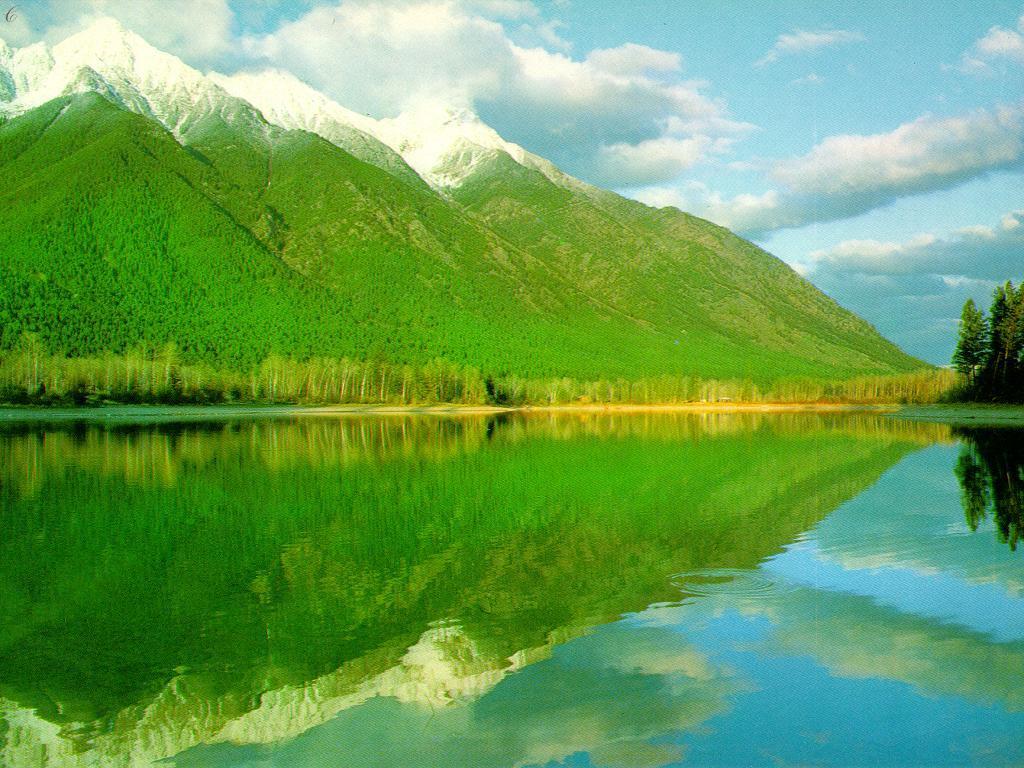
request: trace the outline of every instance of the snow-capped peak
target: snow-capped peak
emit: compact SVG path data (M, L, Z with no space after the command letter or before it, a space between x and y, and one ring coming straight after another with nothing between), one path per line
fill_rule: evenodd
M270 69L259 73L243 72L228 76L213 72L208 75L211 80L228 92L247 101L261 111L269 121L289 129L299 129L319 133L321 129L329 130L332 124L347 125L375 137L377 121L348 109L326 97L290 73L280 70Z
M506 153L519 163L548 173L545 162L504 139L469 109L435 102L421 103L394 118L377 120L344 107L292 75L277 69L258 73L241 73L229 76L212 73L210 79L228 92L254 105L268 121L285 128L311 131L340 146L358 157L399 175L411 169L434 188L443 191L458 186L486 159L498 152Z
M493 129L488 126L470 109L426 101L393 118L379 121L377 135L396 150L415 170L433 186L442 189L456 187L469 177L480 163L497 152L507 153L518 163L523 164L528 153L521 147L505 140Z
M583 184L563 174L549 162L504 139L470 109L437 102L422 102L393 118L377 120L344 107L289 73L277 70L268 70L257 73L240 73L230 76L212 73L210 79L228 92L254 105L268 121L285 128L306 130L317 134L366 161L402 176L410 173L410 168L431 186L440 191L450 190L463 182L487 159L504 152L517 163L539 171L560 186L574 186Z
M111 18L102 18L50 48L41 42L15 51L7 64L15 92L4 108L5 113L18 114L58 97L86 91L100 91L126 108L155 119L180 138L190 124L211 112L237 112L238 101L176 57L158 50Z
M288 73L276 70L227 76L214 73L204 75L173 56L157 49L113 19L104 18L50 48L42 42L13 50L0 40L0 114L17 115L58 97L89 91L99 92L127 109L155 119L182 141L187 139L190 128L212 114L236 125L240 119L255 129L266 130L268 122L289 129L299 129L318 134L362 160L416 184L422 179L440 192L460 186L484 162L502 152L519 164L539 171L561 187L584 187L583 183L564 174L547 161L504 139L468 108L424 101L394 118L377 120L346 108Z
M125 28L115 19L107 17L96 20L83 30L67 38L53 47L53 53L56 60L72 62L99 62L111 69L132 70L137 66L137 62L142 65L162 59L177 59L151 46L141 37Z
M209 75L211 81L229 93L255 106L269 122L287 129L305 130L316 134L342 148L357 158L382 169L401 179L414 184L423 184L422 180L394 150L379 138L377 121L348 109L335 102L289 73L278 70L268 70L258 73L243 72L230 76L213 73Z

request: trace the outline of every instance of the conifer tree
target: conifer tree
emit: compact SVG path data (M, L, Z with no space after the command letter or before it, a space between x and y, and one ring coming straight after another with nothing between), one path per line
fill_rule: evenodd
M953 362L958 371L967 376L968 386L973 386L978 369L984 364L986 356L987 338L987 323L983 312L978 309L973 299L968 299L963 308L961 316L959 336L956 349L953 358Z

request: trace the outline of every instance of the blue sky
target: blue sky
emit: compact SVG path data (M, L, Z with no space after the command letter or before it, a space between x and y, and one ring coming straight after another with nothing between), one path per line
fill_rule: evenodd
M97 15L113 15L143 36L202 70L287 69L350 108L378 117L392 116L425 100L472 107L502 135L553 161L574 175L653 205L674 205L730 227L782 258L845 306L861 314L908 351L937 364L949 361L962 302L970 295L986 306L996 282L1024 276L1024 2L695 2L585 2L581 0L288 0L37 0L22 3L0 32L13 45L64 36Z

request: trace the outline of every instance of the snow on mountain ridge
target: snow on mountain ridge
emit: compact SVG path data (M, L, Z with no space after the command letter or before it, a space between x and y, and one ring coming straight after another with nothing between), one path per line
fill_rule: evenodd
M521 163L526 153L522 148L505 141L469 110L452 108L439 104L427 104L391 119L376 120L348 109L289 73L278 70L269 70L259 73L242 72L231 76L210 73L211 80L229 92L252 103L268 121L286 128L306 130L317 134L351 152L357 139L351 132L357 131L381 143L394 152L423 179L435 189L443 190L456 186L469 175L482 159L496 151L506 152Z
M330 118L375 137L377 121L348 109L326 97L290 73L281 70L269 69L259 73L243 72L228 76L215 72L207 74L210 80L228 92L249 102L263 113L268 120L286 128L308 130Z
M402 154L406 161L434 186L441 189L455 188L469 178L477 168L496 153L504 153L520 165L539 172L556 185L576 191L593 190L589 185L563 172L552 163L503 138L468 108L447 106L443 104L426 102L412 108L393 118L378 121L379 136Z
M401 156L377 136L377 121L352 111L338 104L289 73L278 70L267 70L260 73L243 72L228 76L213 72L208 75L209 79L227 92L251 104L272 124L291 130L302 130L314 133L340 147L359 159L376 166L407 182L423 185L423 181Z
M404 157L431 185L441 189L456 187L464 181L482 161L495 152L505 152L521 163L525 151L520 147L504 140L469 109L452 107L437 103L424 103L393 118L380 120L378 124L378 135Z
M584 191L589 186L559 171L553 164L502 138L471 110L437 103L422 103L396 117L377 120L344 107L287 72L276 70L227 76L212 72L206 75L154 47L112 18L103 18L51 47L41 42L13 50L0 39L0 113L14 116L58 97L90 91L97 92L128 109L156 120L182 141L191 127L212 113L231 123L243 118L253 129L266 130L269 124L313 132L359 158L411 183L425 182L442 193L459 186L498 152L506 154L519 164L540 172L557 185Z
M210 79L230 93L253 104L270 122L285 128L306 130L320 135L365 160L379 164L379 158L367 157L366 147L360 146L351 132L357 131L380 142L392 150L429 185L442 192L459 186L484 162L498 152L507 154L517 163L539 171L560 186L581 187L586 185L561 172L549 162L504 139L470 109L433 102L424 102L396 117L377 120L348 109L289 73L278 70L268 70L260 73L243 72L230 76L212 73Z
M176 57L157 49L113 19L104 18L51 47L38 43L16 50L7 65L14 88L13 97L3 106L6 114L17 115L58 97L89 91L100 92L130 110L155 119L180 139L189 127L208 114L235 115L241 106L238 100Z

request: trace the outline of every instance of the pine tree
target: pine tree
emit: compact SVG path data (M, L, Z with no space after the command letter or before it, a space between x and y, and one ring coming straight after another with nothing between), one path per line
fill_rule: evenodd
M983 312L978 309L973 299L968 299L963 308L961 316L959 336L955 352L952 361L959 372L965 375L970 386L974 384L977 371L985 363L988 331L986 319Z

